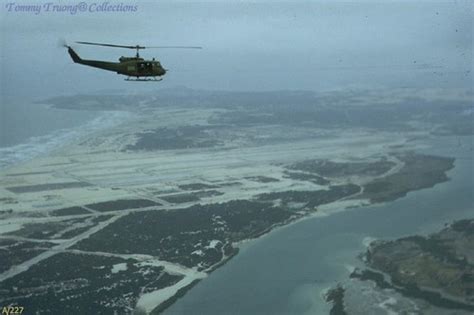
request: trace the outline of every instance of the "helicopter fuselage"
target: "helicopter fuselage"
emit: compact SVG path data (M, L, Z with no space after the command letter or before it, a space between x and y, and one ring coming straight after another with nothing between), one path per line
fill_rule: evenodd
M68 52L75 63L110 71L113 71L119 74L137 78L144 77L159 77L166 74L166 70L161 65L159 61L154 60L145 60L140 57L120 57L118 62L113 62L94 60L88 60L80 58L78 54L70 47L68 45Z

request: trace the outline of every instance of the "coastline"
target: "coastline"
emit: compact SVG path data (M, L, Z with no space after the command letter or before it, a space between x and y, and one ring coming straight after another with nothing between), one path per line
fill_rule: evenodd
M287 225L277 227L269 233L263 235L259 238L246 240L239 243L239 247L244 249L249 252L244 254L245 258L231 264L230 268L226 267L228 271L219 271L219 275L215 276L213 275L207 278L205 283L195 292L188 297L184 297L184 302L178 302L177 306L173 306L169 312L164 312L164 314L184 314L195 307L198 312L206 312L210 314L218 314L223 310L218 307L224 307L225 304L231 301L226 299L231 295L235 295L241 292L237 290L232 290L227 294L223 294L215 298L226 298L216 306L211 307L210 303L206 302L203 306L199 301L208 295L218 292L213 287L215 286L224 285L223 280L225 278L225 282L233 280L237 281L243 271L249 268L249 261L254 262L256 260L263 259L262 254L260 254L254 259L249 257L257 253L265 247L274 247L278 246L278 248L284 247L286 245L276 245L275 242L280 243L283 237L285 239L289 237L292 238L296 235L309 233L308 228L303 226L304 232L298 232L301 228L297 228L294 226L300 226L293 223L312 223L305 226L314 226L318 227L321 224L314 224L321 219L325 220L332 215L336 215L333 217L339 217L345 213L357 214L359 209L353 209L349 207L349 208L342 211L327 213L316 212L302 218L296 220ZM389 202L377 203L366 206L364 206L362 210L366 213L364 217L375 215L380 212L393 211L396 207L391 204L398 204L398 207L404 207L401 205L417 203L419 198L427 198L424 196L429 196L441 192L446 185L451 186L450 181L438 186L407 194L408 196L394 202ZM415 226L415 230L420 226L424 228L419 232L423 232L423 235L430 233L441 227L447 222L452 222L449 220L455 220L466 216L463 214L458 214L449 219L430 219L429 221L436 222L423 225ZM434 145L435 150L427 150L433 143L429 146L424 146L423 154L432 154L440 156L450 156L451 154L443 148L442 153L438 147L439 141ZM449 171L449 179L454 178L457 183L459 181L459 172L466 168L460 168L457 162L455 167ZM316 290L321 297L321 302L323 299L324 293L333 287L330 283L334 283L335 280L332 280ZM382 236L372 237L372 232L360 239L363 244L366 249L369 242L383 237ZM361 266L361 262L359 259L355 259L343 268L351 272L357 268L356 266ZM253 308L257 306L245 302L246 308L236 308L243 312L248 312L253 313L259 308ZM409 231L400 233L393 234L403 238L403 235L411 235L414 233ZM347 257L355 258L361 249L357 249L357 250ZM347 271L336 278L335 279L344 279L347 274ZM383 208L387 205L390 210L381 211L379 208ZM262 267L265 263L255 263L256 266ZM270 285L263 285L263 288L267 288L270 289ZM321 308L314 308L315 311L320 312ZM291 246L292 242L288 242L287 246ZM238 267L238 264L243 264L243 267ZM278 283L269 282L274 285L278 285ZM465 139L472 139L472 137L468 137ZM279 249L284 253L284 249ZM256 272L251 272L252 276ZM454 187L459 186L459 183L458 183ZM312 279L310 275L308 279ZM458 154L453 155L458 157ZM467 164L464 162L460 164ZM251 266L254 267L253 262ZM263 292L269 292L264 290ZM324 308L326 306L320 306ZM315 218L315 220L310 219Z
M364 129L338 129L330 138L318 128L301 138L308 131L308 127L283 129L256 125L233 126L230 131L227 125L196 125L224 112L217 109L179 110L179 119L185 119L187 126L177 126L176 110L165 108L147 116L139 116L123 125L101 130L81 141L69 144L45 156L1 172L0 193L2 224L18 224L0 232L0 240L8 247L21 245L27 249L14 252L23 263L11 262L11 268L27 267L14 277L24 278L38 268L46 268L62 259L85 258L82 267L87 272L102 256L114 258L111 266L126 263L130 270L139 270L139 279L146 284L147 260L166 282L156 284L128 299L129 307L146 305L145 310L150 312L157 307L162 311L182 294L196 284L202 278L189 278L189 272L211 273L234 258L246 245L261 242L296 224L315 218L326 218L357 208L390 203L412 191L429 188L448 179L444 174L453 167L453 159L415 153L426 146L425 141L409 142L413 135L429 138L429 133L416 131L405 134L387 132L374 133ZM107 273L108 264L92 288L98 288L104 279L121 277L126 271ZM364 189L373 182L384 180L391 190L371 192ZM262 144L255 136L263 131L273 133L274 140ZM40 262L28 256L38 249L46 259ZM109 298L105 291L103 296L86 296L92 301ZM42 299L36 296L30 307L34 307ZM414 186L410 178L423 177ZM138 147L139 139L148 139ZM156 298L157 305L149 305ZM24 290L34 289L25 285Z
M360 192L357 192L352 195L345 196L333 202L321 205L321 210L312 211L296 218L292 218L287 221L277 223L263 230L249 238L244 239L240 241L231 243L238 249L229 256L217 264L206 270L207 275L229 261L232 257L238 253L239 248L241 248L242 244L250 244L255 241L260 240L282 229L290 226L299 222L318 217L326 217L336 213L347 211L362 206L367 206L368 201L360 200L351 198L360 194ZM192 281L188 284L181 284L176 291L164 300L158 299L159 304L156 304L156 308L163 311L166 307L162 305L171 305L173 301L177 300L181 294L188 290L202 279L189 279L185 281ZM155 307L146 307L146 311L150 312ZM156 295L161 294L157 290ZM184 206L175 209L185 208L185 206ZM137 306L141 307L140 301ZM388 170L389 175L393 173ZM157 311L153 311L155 314ZM341 204L344 205L342 208Z
M332 305L331 314L351 313L353 309L359 308L358 304L366 306L364 311L373 312L383 305L371 305L364 296L359 296L359 303L354 303L354 297L345 302L344 291L350 296L357 296L361 286L370 286L368 290L372 296L382 295L384 299L392 301L385 310L397 313L423 309L426 312L437 314L470 314L474 309L471 289L473 280L470 276L474 265L472 250L474 223L474 219L462 219L447 224L441 229L425 236L415 235L405 236L394 239L372 241L361 255L362 264L351 271L347 280L340 281L336 287L329 288L325 296L325 300ZM411 266L408 272L405 266ZM337 299L331 298L337 294Z
M88 117L76 126L69 128L52 129L43 135L39 136L30 136L17 143L12 144L0 147L0 171L5 171L19 166L36 158L47 157L63 150L69 146L77 143L101 131L123 123L133 118L132 112L126 111L102 111L100 115L96 117ZM92 113L99 113L97 110Z

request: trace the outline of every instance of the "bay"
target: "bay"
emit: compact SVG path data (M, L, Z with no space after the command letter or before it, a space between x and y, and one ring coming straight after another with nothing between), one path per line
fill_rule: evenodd
M328 314L329 308L322 298L322 294L326 289L347 278L351 266L361 265L358 255L365 250L365 241L369 238L396 238L407 235L430 233L442 228L444 224L463 218L474 217L474 180L472 154L473 137L448 137L431 140L430 148L421 153L455 157L455 168L448 172L450 180L428 189L412 192L405 197L389 203L354 209L324 217L315 217L281 228L243 246L239 254L194 287L182 298L163 313L169 315L188 314Z

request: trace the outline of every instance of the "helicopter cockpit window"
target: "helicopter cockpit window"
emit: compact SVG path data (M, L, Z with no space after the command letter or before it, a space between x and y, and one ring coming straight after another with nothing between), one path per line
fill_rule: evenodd
M139 63L138 65L138 69L143 71L144 70L148 70L152 69L152 63L148 62L143 62L145 63Z

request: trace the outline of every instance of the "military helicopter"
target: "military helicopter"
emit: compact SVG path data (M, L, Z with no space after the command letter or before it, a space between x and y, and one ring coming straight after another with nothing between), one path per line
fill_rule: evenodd
M122 56L119 58L119 62L114 62L94 60L88 60L80 58L78 54L69 46L65 44L62 45L68 49L68 52L74 62L80 64L115 72L119 74L127 76L126 81L161 81L162 78L157 79L157 78L165 75L168 70L163 68L159 61L154 58L151 60L146 60L140 57L139 50L149 48L167 48L190 49L202 49L202 47L196 46L159 46L147 47L138 45L132 46L109 44L77 41L78 44L90 45L120 48L135 49L136 53L135 57L126 57Z

